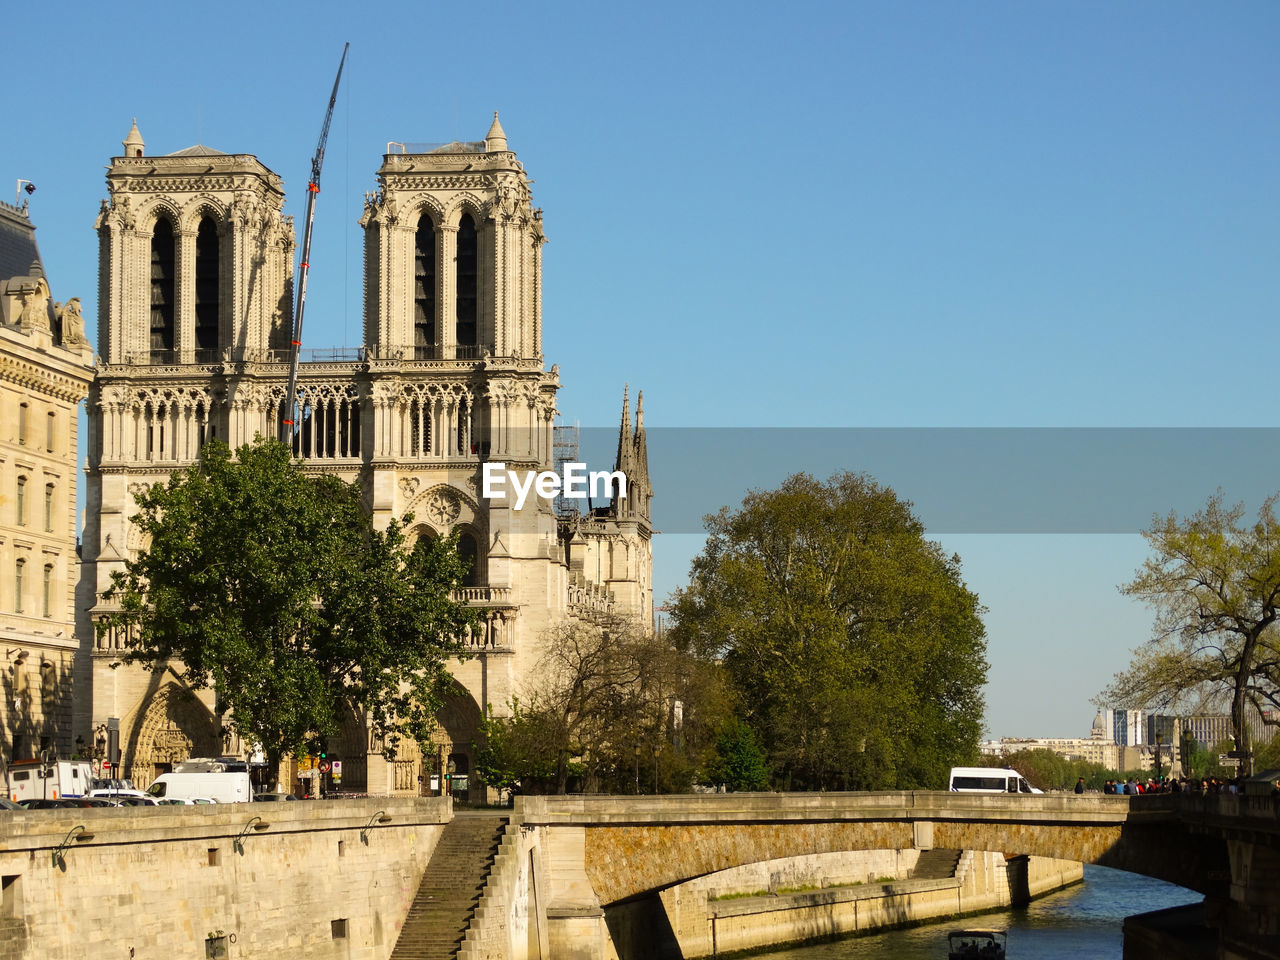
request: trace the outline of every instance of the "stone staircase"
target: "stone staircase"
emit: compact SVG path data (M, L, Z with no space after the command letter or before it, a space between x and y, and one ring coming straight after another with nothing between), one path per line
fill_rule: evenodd
M948 849L933 849L922 851L916 865L911 874L911 879L941 879L954 877L963 851Z
M427 869L391 956L391 960L454 960L478 902L508 819L505 815L474 814L458 811L445 828L428 864Z

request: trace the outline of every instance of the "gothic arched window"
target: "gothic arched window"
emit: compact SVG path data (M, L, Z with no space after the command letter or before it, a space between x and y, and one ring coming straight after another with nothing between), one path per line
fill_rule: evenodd
M214 220L206 215L200 222L196 237L195 272L195 346L197 362L210 362L215 360L219 346L219 245L218 228Z
M415 278L414 321L414 359L433 359L433 347L435 340L436 233L429 217L425 213L421 216L415 237L414 274Z
M477 343L478 269L478 247L475 223L469 214L464 214L460 220L457 235L456 306L456 342L459 348L458 357L474 357Z
M174 345L176 299L175 294L175 245L172 225L165 217L159 217L156 222L151 241L150 351L153 362L171 362Z
M478 548L476 539L470 532L463 530L459 536L458 545L458 553L467 569L461 584L466 587L479 586L481 579L478 568Z

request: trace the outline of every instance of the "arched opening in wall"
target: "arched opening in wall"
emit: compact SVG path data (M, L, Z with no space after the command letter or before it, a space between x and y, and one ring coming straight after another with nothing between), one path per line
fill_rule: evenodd
M473 587L481 585L482 577L479 568L478 543L472 532L463 529L460 534L458 542L458 553L466 569L461 584L466 587Z
M152 363L172 362L175 338L175 315L176 307L175 284L175 247L173 229L168 219L162 216L157 219L151 241L150 308L150 355Z
M407 437L408 447L402 454L411 457L424 457L432 455L432 424L434 401L429 395L416 393L409 395L406 401L408 408L409 428Z
M164 683L146 705L144 714L127 736L122 729L122 739L127 746L125 761L126 776L140 789L145 789L159 774L171 771L176 763L191 757L217 757L224 753L224 745L220 732L216 731L214 714L192 691L170 683Z
M196 237L195 276L195 338L196 362L204 363L213 362L217 359L219 343L219 241L217 225L211 217L205 216L200 222Z
M344 389L321 389L307 388L299 391L298 402L301 407L301 423L293 438L294 455L306 458L340 458L357 457L361 454L360 435L360 401L358 388L351 386Z
M455 681L436 715L437 727L430 744L423 744L423 776L425 791L437 796L447 790L455 800L477 802L484 801L485 789L472 775L476 745L480 735L482 714L474 698L460 683Z
M471 358L477 356L478 260L478 247L476 226L470 214L463 214L457 231L456 308L456 338L458 358Z
M420 523L409 532L407 547L411 552L420 548L425 549L438 539L438 535L434 529Z
M434 359L435 327L436 241L436 235L433 224L426 213L421 216L415 237L414 273L415 277L414 321L414 359Z
M467 397L461 397L458 402L458 408L457 430L455 451L459 455L464 455L475 452L471 439L472 435L472 405Z
M202 401L197 403L194 409L194 416L196 432L196 446L197 452L210 440L216 438L216 426L211 425L206 405Z
M349 702L342 707L343 718L337 739L329 743L329 754L341 762L340 771L332 775L332 785L336 791L363 793L367 791L368 764L367 759L371 746L364 711Z
M144 412L147 446L147 460L161 460L166 458L166 427L170 413L168 405L162 401L152 401L149 397L144 403Z

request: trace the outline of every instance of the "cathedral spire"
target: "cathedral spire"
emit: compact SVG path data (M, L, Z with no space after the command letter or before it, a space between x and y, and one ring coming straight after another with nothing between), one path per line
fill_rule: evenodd
M129 157L140 157L144 155L145 143L137 126L136 117L133 117L131 128L122 144L124 151L124 156Z
M628 478L629 491L634 491L631 507L634 512L645 519L649 520L649 502L652 496L652 490L649 477L647 458L647 439L645 433L643 417L643 391L638 391L635 431L633 439L633 451Z
M629 385L624 385L624 394L617 454L615 461L615 470L626 472L630 460L632 440L629 399Z
M499 121L498 113L495 109L493 121L485 139L485 150L489 153L508 151L506 135Z

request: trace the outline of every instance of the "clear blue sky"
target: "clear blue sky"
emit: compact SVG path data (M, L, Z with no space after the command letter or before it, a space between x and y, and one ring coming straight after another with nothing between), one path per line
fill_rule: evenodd
M596 4L186 4L32 5L10 24L7 175L36 181L32 210L55 298L82 297L87 318L96 316L96 209L105 192L101 171L136 117L150 152L165 153L199 142L227 152L252 152L286 179L289 212L301 215L306 175L343 41L353 43L326 156L308 303L308 346L351 345L360 339L361 233L356 221L388 140L481 139L496 108L545 210L545 354L562 369L561 411L588 426L615 424L623 382L643 388L649 426L719 427L1274 426L1278 344L1280 7L1273 3L988 3ZM989 610L992 735L1087 735L1093 696L1149 632L1150 614L1115 593L1145 554L1138 536L944 535ZM681 584L698 538L683 533L658 539L656 581L661 593ZM1196 506L1165 502L1155 490L1149 511ZM875 462L845 465L877 474Z

